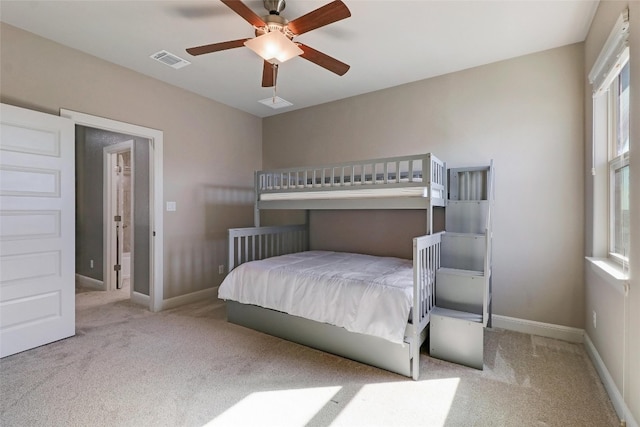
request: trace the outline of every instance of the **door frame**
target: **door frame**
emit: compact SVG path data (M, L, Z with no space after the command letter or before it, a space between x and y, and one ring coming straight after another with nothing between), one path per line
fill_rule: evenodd
M117 261L115 251L116 240L115 235L113 215L114 207L114 193L116 190L113 185L114 167L118 162L114 162L114 157L123 152L129 151L132 155L132 167L133 165L133 140L130 140L104 147L103 152L103 160L104 170L103 181L104 185L103 198L103 215L104 221L103 234L104 254L103 277L105 285L105 290L110 291L116 290L116 284L113 266ZM134 250L133 244L135 223L132 220L131 227L131 247L132 261ZM133 290L133 286L130 287L130 298L134 298ZM134 188L134 178L132 174L131 181L131 187ZM132 205L135 196L132 190ZM133 272L133 264L130 270Z
M163 131L100 117L65 109L60 109L60 116L71 119L75 124L144 138L150 140L150 186L151 190L149 199L151 232L150 241L150 267L149 310L154 312L161 311L163 302L163 223Z

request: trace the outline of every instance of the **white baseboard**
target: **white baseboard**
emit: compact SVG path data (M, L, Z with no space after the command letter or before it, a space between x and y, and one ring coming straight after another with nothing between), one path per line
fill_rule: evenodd
M618 417L626 422L627 427L639 427L638 424L631 413L607 368L588 335L585 332L584 339L584 343L587 353L591 359L594 366L600 377L611 400Z
M100 280L95 279L79 274L75 274L75 278L76 286L78 287L91 289L103 291L105 290L104 282Z
M148 295L142 294L138 292L133 291L131 294L131 299L130 297L131 302L140 305L144 306L147 308L151 307L150 306L150 298Z
M551 338L577 343L583 343L585 331L582 329L540 322L521 319L498 315L492 315L492 327L494 327Z
M206 289L175 297L163 300L160 310L164 310L174 308L186 304L200 301L207 298L215 298L217 295L218 286Z

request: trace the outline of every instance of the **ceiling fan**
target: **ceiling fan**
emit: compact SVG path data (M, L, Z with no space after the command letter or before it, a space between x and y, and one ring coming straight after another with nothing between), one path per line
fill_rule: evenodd
M195 56L245 46L250 48L264 58L263 66L262 87L269 87L275 86L278 64L298 55L305 59L341 76L349 70L350 66L340 61L299 42L293 42L293 38L305 33L351 16L349 9L341 0L336 0L289 22L280 15L286 5L285 0L263 0L264 7L270 13L263 17L258 16L240 0L220 0L227 6L252 25L255 29L255 37L205 45L186 49L189 54ZM270 47L272 39L282 47L289 54L266 52Z

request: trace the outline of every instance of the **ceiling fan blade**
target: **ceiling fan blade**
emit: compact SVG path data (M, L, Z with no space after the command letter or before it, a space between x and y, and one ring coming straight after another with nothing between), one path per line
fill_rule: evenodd
M351 13L345 4L340 0L336 0L323 6L288 23L287 28L295 35L299 35L334 22L350 17Z
M264 61L263 64L262 87L273 87L275 80L277 77L277 65L272 64L268 61Z
M345 74L350 69L349 65L327 55L303 44L298 43L299 47L303 50L303 54L299 56L341 76Z
M262 18L255 13L248 7L242 2L238 0L221 0L224 4L230 8L248 22L255 27L263 27L267 25Z
M217 43L194 47L186 49L188 53L194 56L235 48L242 47L244 46L244 42L251 39L240 39L231 41Z

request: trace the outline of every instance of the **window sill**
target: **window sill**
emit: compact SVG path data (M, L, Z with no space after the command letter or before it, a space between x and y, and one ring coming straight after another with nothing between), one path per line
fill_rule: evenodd
M607 258L585 257L593 270L595 272L611 286L623 295L626 295L629 277L628 271L623 271L622 266L614 262Z

